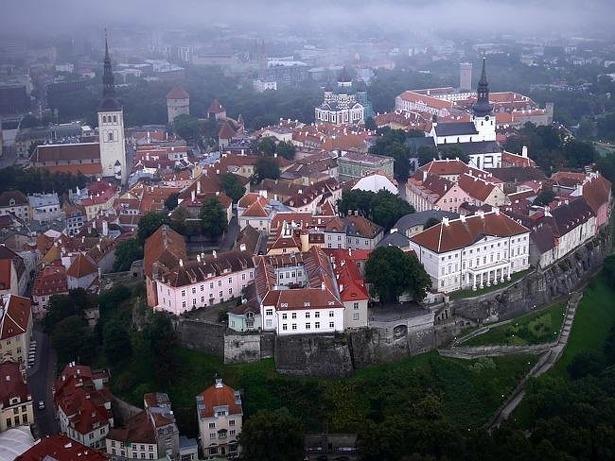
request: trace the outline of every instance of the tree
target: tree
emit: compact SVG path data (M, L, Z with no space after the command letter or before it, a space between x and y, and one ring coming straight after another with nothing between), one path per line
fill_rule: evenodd
M564 144L563 151L568 166L579 168L592 164L595 160L597 156L597 153L592 143L571 139Z
M180 114L173 121L173 127L176 134L188 142L199 142L203 132L200 122L196 118L186 114Z
M103 332L103 350L107 358L109 363L113 364L130 359L132 352L132 346L129 332L126 328L124 324L118 321L110 321L104 325Z
M164 204L165 208L170 211L173 211L178 205L178 199L179 193L172 193L165 199Z
M368 130L374 131L377 129L377 125L374 118L370 116L365 119L365 129Z
M409 203L397 196L385 190L380 190L372 197L371 204L372 214L371 219L377 224L383 227L387 233L401 217L415 212L414 208Z
M228 224L226 213L219 201L214 197L210 197L205 200L200 210L201 227L202 233L212 239L216 239L220 237L227 228Z
M373 290L379 297L382 303L396 302L401 294L408 293L413 299L420 301L425 297L426 291L431 285L431 280L422 265L413 253L406 253L396 247L381 247L374 250L370 255L365 267L365 277L367 282L373 284Z
M165 224L169 224L169 220L166 214L157 212L148 212L140 219L137 230L137 237L140 244L144 245L146 239L154 233L161 225Z
M222 176L222 187L225 194L230 197L233 203L237 203L241 199L245 193L246 189L238 180L237 176L232 173L227 173Z
M547 188L543 188L533 202L533 205L540 206L546 206L550 204L555 198L556 194L552 190Z
M296 148L291 142L281 141L276 145L275 152L280 156L290 161L294 160L296 152Z
M436 225L440 223L440 220L434 217L429 217L431 218L428 218L424 225L423 230L425 230Z
M142 337L147 347L156 359L154 373L155 380L158 385L164 387L168 386L171 381L176 374L177 370L177 361L175 355L175 348L177 341L177 337L170 318L164 313L160 312L154 312L149 318L142 332Z
M304 435L300 420L291 415L287 408L282 408L274 411L260 410L253 416L247 419L238 438L239 442L242 446L245 459L252 461L299 461L303 459L303 439Z
M419 166L425 165L435 159L439 159L439 152L435 146L422 146L418 148L417 154L418 162Z
M257 147L258 152L267 157L272 157L276 151L276 144L274 138L270 137L264 137L259 140Z
M74 360L83 363L90 363L94 355L94 350L95 342L92 333L81 315L72 315L62 320L56 324L51 332L51 340L60 362L65 363Z
M112 269L117 272L126 271L130 269L131 264L135 261L143 259L143 247L136 238L132 238L120 242L116 247L114 264Z
M256 160L254 167L254 175L253 182L257 184L268 178L271 179L278 179L280 175L280 170L276 159L272 157L261 157Z

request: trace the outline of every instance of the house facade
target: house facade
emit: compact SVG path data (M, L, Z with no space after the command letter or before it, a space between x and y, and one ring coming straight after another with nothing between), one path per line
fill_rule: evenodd
M220 303L226 300L240 296L242 289L254 280L254 265L251 254L246 251L233 251L217 253L214 249L213 255L198 255L196 261L186 261L179 259L178 265L166 270L155 270L154 277L156 284L158 304L153 308L178 315L189 310Z
M241 452L237 439L242 430L243 412L240 393L229 386L223 383L221 379L216 379L215 384L196 396L197 413L201 448L205 457L216 456L237 456Z
M8 294L10 295L0 295L0 355L3 360L11 360L23 364L26 362L27 355L30 345L33 323L32 319L31 302L29 298Z
M0 432L4 432L8 429L20 426L27 426L34 423L34 419L32 405L32 397L22 373L22 365L16 361L9 360L0 363L0 377L2 384L0 387Z
M497 208L488 213L480 211L474 216L462 216L454 221L444 217L441 223L411 237L410 244L432 281L432 289L443 292L448 292L464 289L478 289L510 280L511 275L529 268L529 238L530 230L502 213Z
M30 219L29 204L28 198L22 192L15 190L10 190L0 193L0 216L8 214L13 215L27 223Z

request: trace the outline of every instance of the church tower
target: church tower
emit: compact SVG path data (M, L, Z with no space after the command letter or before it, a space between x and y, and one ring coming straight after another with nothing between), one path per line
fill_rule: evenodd
M124 185L128 178L123 116L123 107L115 97L114 79L112 71L108 48L107 37L105 37L105 51L103 77L103 96L98 109L98 118L99 140L101 164L104 177L114 177Z
M492 106L489 102L489 87L486 75L486 67L485 58L483 58L481 77L478 83L477 94L477 101L473 107L473 113L472 120L479 134L479 138L478 141L496 141L496 128L495 117L492 113Z

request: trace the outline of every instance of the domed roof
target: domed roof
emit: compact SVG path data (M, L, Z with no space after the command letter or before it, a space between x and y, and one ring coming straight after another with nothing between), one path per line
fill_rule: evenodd
M355 85L355 87L356 91L361 92L366 92L367 90L367 86L364 80L358 80Z
M118 111L122 110L122 106L117 99L110 97L106 97L102 99L98 109L99 113L101 111Z
M339 76L338 77L338 82L350 82L352 81L352 77L351 77L349 72L347 68L344 66L340 72Z

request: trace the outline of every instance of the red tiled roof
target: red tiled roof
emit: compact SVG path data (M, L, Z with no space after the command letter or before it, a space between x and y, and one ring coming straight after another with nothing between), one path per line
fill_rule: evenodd
M123 427L111 429L107 437L108 439L121 442L125 442L149 444L157 444L155 430L150 423L147 411L143 410L128 420L127 420Z
M48 296L58 294L68 294L68 287L66 271L65 267L61 263L48 265L38 272L34 281L32 292L34 296Z
M69 277L80 278L84 277L93 273L97 273L98 269L94 262L88 257L80 253L72 262L69 268L66 273Z
M583 184L583 196L596 215L598 213L598 209L602 206L609 203L611 196L611 182L599 174L594 173L589 175L589 177Z
M162 264L169 269L176 266L180 259L187 259L186 243L182 235L176 232L166 225L162 225L146 240L144 248L144 273L151 278L153 274L153 265L157 262Z
M53 173L70 173L76 175L80 173L86 176L97 175L102 174L102 167L100 163L86 163L84 164L75 164L53 165L46 165L48 166L39 165L40 168L43 168Z
M31 300L27 298L15 295L0 296L0 302L4 304L3 314L0 320L0 339L2 340L26 333L31 317Z
M19 363L10 360L0 363L0 381L3 385L0 385L0 403L2 403L4 408L14 405L10 401L14 398L19 398L22 405L25 405L27 401L32 399L31 395L21 372L21 367Z
M22 454L16 457L14 461L40 461L44 459L53 459L59 461L106 461L110 459L110 456L100 451L85 446L80 443L73 440L62 434L55 434L57 435L48 436L42 439L32 447Z
M480 200L481 201L485 201L492 192L495 187L495 185L475 176L471 176L467 174L464 174L459 177L458 182L459 187L460 187L471 196Z
M0 259L0 290L9 290L11 287L11 276L12 260L8 259Z
M65 161L92 160L100 164L100 150L99 143L94 143L57 144L51 145L39 145L36 150L34 160L35 164L51 162ZM79 166L88 165L86 164L80 164Z
M172 88L166 96L166 99L188 99L189 95L181 86L177 85Z
M207 111L207 113L211 113L215 114L220 113L225 111L217 99L214 99L209 107Z
M471 245L483 237L488 236L506 237L529 232L528 229L499 211L488 213L481 213L463 218L440 223L410 238L411 241L436 253L443 253Z
M235 390L226 384L221 383L212 386L203 391L200 396L202 397L203 405L199 410L199 419L214 417L214 409L219 406L228 406L228 416L243 414L241 403L235 396Z
M17 190L9 190L7 191L3 191L0 195L0 207L21 206L28 205L29 203L26 195L24 195L21 191ZM13 199L15 204L10 206L9 200Z

